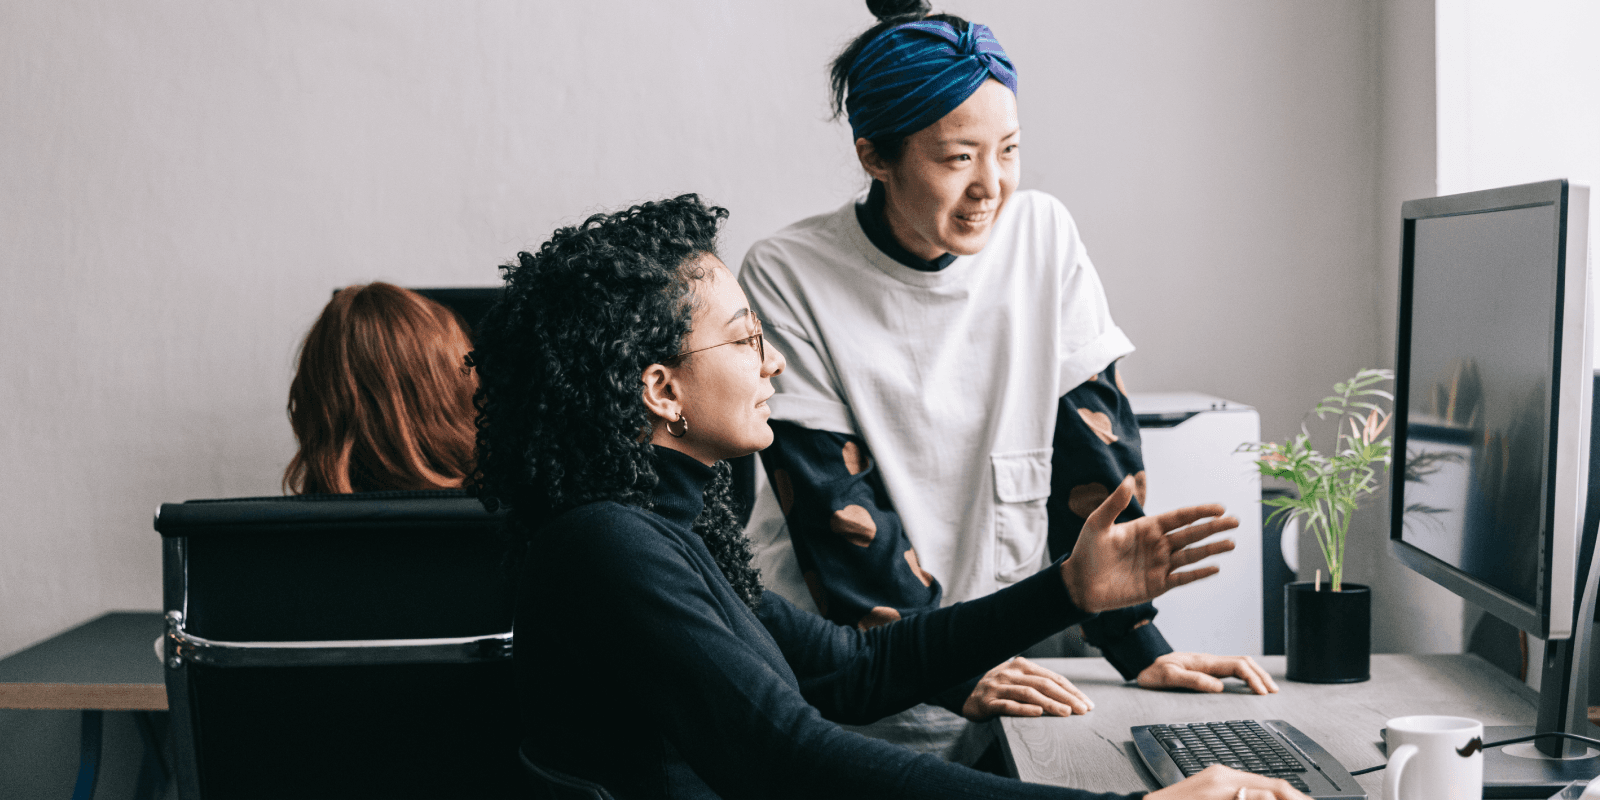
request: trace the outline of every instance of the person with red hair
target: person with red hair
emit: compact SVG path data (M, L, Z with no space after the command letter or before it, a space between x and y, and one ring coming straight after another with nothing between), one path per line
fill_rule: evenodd
M472 469L475 432L475 411L472 399L478 382L463 360L472 347L463 323L451 309L411 291L381 281L339 290L305 336L286 407L299 448L283 475L284 491L300 494L460 488Z

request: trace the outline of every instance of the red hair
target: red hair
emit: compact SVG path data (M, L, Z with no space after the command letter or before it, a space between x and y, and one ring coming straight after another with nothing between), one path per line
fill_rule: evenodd
M288 415L300 448L283 474L284 490L296 493L343 493L400 489L459 488L471 471L475 440L474 377L463 361L471 346L462 321L449 309L413 292L383 282L339 290L306 335L289 395Z

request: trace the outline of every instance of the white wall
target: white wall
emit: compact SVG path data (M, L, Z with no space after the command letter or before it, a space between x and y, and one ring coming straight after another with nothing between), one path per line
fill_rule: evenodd
M1438 0L1438 175L1440 195L1562 177L1593 183L1600 178L1600 5L1588 0L1542 0L1536 3L1508 4L1485 0Z
M1293 433L1300 418L1334 382L1371 363L1374 338L1372 206L1377 115L1372 5L1364 2L1130 3L1007 5L988 16L1021 65L1027 181L1061 197L1077 217L1120 322L1140 349L1124 365L1134 390L1191 389L1255 405L1263 412L1263 436L1276 439Z
M160 560L149 516L159 501L273 493L293 445L282 410L297 340L335 286L382 277L407 284L486 284L518 249L535 247L555 225L638 199L695 190L733 209L725 249L734 261L755 238L803 215L834 207L860 185L843 125L825 122L825 62L870 20L860 3L556 3L288 2L216 4L189 0L112 4L39 0L0 5L0 250L8 286L0 295L3 374L0 477L0 654L109 608L156 608ZM970 1L949 8L992 25L1021 68L1026 184L1059 194L1077 214L1121 322L1140 347L1127 369L1139 389L1195 388L1259 406L1268 437L1286 434L1324 386L1372 360L1374 84L1372 6L1366 3L1008 3Z
M274 0L270 2L10 0L0 10L0 276L0 655L112 608L158 608L160 563L150 515L160 501L273 493L293 446L283 409L297 341L335 286L381 278L409 285L483 285L497 280L495 266L587 212L691 190L732 208L724 252L735 264L751 241L796 218L835 207L862 185L843 125L826 122L826 61L871 20L858 0L795 3L619 0L611 3ZM952 0L944 7L991 25L1020 66L1026 185L1058 194L1076 214L1121 323L1141 349L1126 364L1134 389L1198 389L1259 407L1266 437L1284 437L1327 385L1378 359L1374 293L1380 109L1377 2L1155 2Z
M1401 226L1400 205L1406 200L1436 195L1438 147L1435 0L1390 0L1379 5L1380 52L1378 81L1381 99L1379 148L1377 164L1378 198L1373 210L1378 237L1373 302L1376 309L1377 349L1372 362L1392 368L1395 357ZM1458 597L1405 567L1390 555L1387 484L1357 516L1350 535L1348 570L1374 587L1372 645L1375 652L1453 653L1462 651L1462 603Z

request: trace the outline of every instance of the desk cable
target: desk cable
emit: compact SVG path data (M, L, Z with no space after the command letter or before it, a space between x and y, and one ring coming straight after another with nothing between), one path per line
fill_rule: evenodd
M1569 739L1600 747L1600 740L1579 735L1562 732L1544 732L1492 742L1483 745L1481 749L1486 750L1506 745L1527 742L1544 737L1555 736ZM1387 763L1350 772L1351 776L1358 776L1384 769Z

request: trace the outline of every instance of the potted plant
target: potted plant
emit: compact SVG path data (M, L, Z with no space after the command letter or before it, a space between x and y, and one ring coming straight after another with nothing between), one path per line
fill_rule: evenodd
M1298 435L1283 443L1246 443L1240 449L1257 454L1256 465L1262 476L1288 481L1296 494L1262 501L1274 509L1266 519L1301 523L1313 533L1325 559L1328 581L1301 581L1285 585L1285 648L1289 680L1320 683L1360 682L1369 679L1371 593L1367 586L1344 582L1344 555L1349 525L1363 498L1377 491L1380 465L1385 472L1391 462L1391 438L1382 435L1393 413L1380 406L1380 401L1393 402L1393 395L1378 386L1393 379L1391 370L1363 369L1349 380L1335 384L1333 394L1321 400L1311 412L1321 421L1333 417L1335 428L1331 455L1316 450L1304 422Z

